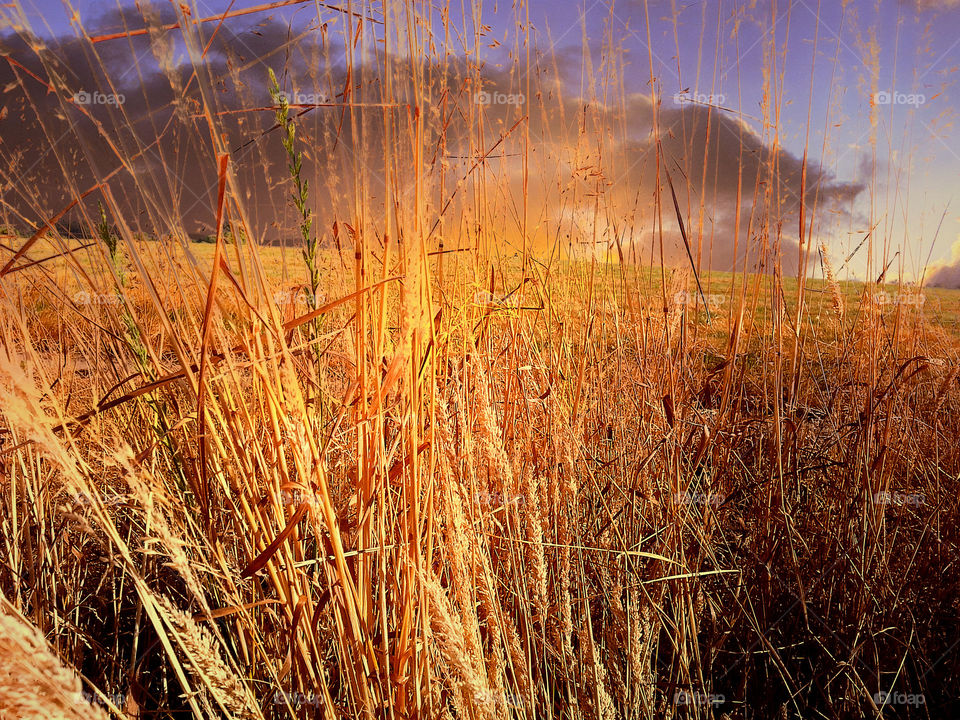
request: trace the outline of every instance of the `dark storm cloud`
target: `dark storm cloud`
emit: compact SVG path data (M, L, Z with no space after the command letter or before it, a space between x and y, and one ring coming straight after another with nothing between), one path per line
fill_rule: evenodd
M286 174L286 160L275 125L267 69L274 68L291 102L379 102L382 98L381 77L367 65L348 79L335 36L324 46L325 29L294 29L272 18L220 27L195 78L176 30L90 44L87 40L61 36L45 42L11 33L0 36L0 159L5 167L3 197L8 223L39 225L104 176L123 166L110 185L134 230L153 235L175 231L181 224L188 232L207 231L213 226L217 177L205 109L214 117L215 131L224 135L256 237L279 240L293 228ZM365 189L375 197L383 191L383 110L379 107L346 111L339 107L293 108L290 113L297 118L298 147L304 151L304 168L313 188L313 204L319 218L334 218L338 207L351 209L351 199L338 194L353 186L352 173L360 171ZM443 126L453 155L466 135L462 119L476 91L503 86L501 71L484 72L482 82L464 92L467 69L461 58L441 65L393 59L395 123L402 150L414 97L413 72L420 74L420 93L436 101L425 103L425 144L431 147ZM145 19L130 9L100 17L87 31L90 36L144 26ZM149 20L157 26L175 19L170 13ZM94 102L80 106L71 101L76 96ZM427 163L441 161L433 154Z
M742 264L743 254L766 242L771 246L779 241L784 272L795 273L799 254L799 213L802 205L807 208L807 223L813 207L821 219L829 214L850 212L854 202L865 188L863 184L838 181L808 158L805 182L803 160L781 146L774 149L747 125L728 112L687 103L664 110L661 114L661 145L678 191L695 209L705 197L710 220L707 225L713 232L713 266L719 269L732 269L735 260ZM738 240L738 258L732 253L738 185L740 189L741 234ZM640 142L637 152L650 154L652 141ZM710 239L693 234L691 245L698 246ZM655 169L648 162L643 169L648 183Z
M73 37L60 37L47 42L11 34L0 37L0 81L3 109L0 121L0 150L5 172L3 198L31 222L38 223L59 211L73 198L125 162L128 166L111 185L121 203L137 215L147 210L146 201L172 209L169 202L178 196L204 195L204 183L199 174L186 175L188 181L162 192L157 191L172 178L156 174L168 159L173 146L184 157L203 158L204 144L196 141L196 131L186 120L196 99L188 92L178 97L175 87L186 85L187 71L179 71L177 81L161 72L146 36L94 45ZM222 74L224 62L216 57L211 62L212 73Z
M803 202L807 210L807 225L814 207L820 221L848 218L865 186L861 183L839 181L809 158L803 183L803 160L781 146L775 149L732 112L666 97L659 112L661 202L664 227L664 258L673 264L688 263L666 174L672 180L692 253L714 269L770 268L773 248L778 247L785 272L795 272L799 255L799 211ZM647 95L630 96L623 109L566 100L552 116L538 123L534 113L531 117L535 129L561 146L574 147L585 128L602 136L608 129L625 125L624 139L605 148L603 199L614 210L617 238L645 258L659 258L659 232L655 226L655 190L657 183L657 144L653 134L653 107ZM591 169L602 164L589 151L568 163ZM736 237L738 184L741 189L739 233ZM591 191L591 180L584 180L583 191ZM815 223L814 238L823 227Z
M96 43L71 37L57 37L45 43L9 33L0 37L0 160L3 164L3 211L15 225L40 224L121 164L109 186L132 230L154 235L178 232L210 232L215 216L217 177L205 108L214 116L215 132L224 134L254 237L270 241L295 237L295 217L290 208L286 164L271 110L254 110L271 105L266 66L275 68L286 92L337 101L378 102L383 98L382 72L368 64L348 79L341 57L339 28L297 29L270 17L221 25L195 78L176 31ZM491 64L478 71L456 56L442 64L393 57L394 125L398 207L408 205L414 104L423 109L423 169L445 168L448 178L444 196L427 186L427 211L436 218L457 181L465 177L481 153L507 135L484 165L501 169L509 191L517 197L521 132L508 133L521 116L529 122L531 173L548 179L528 184L529 204L546 217L563 217L569 197L556 189L574 184L590 191L595 177L587 167L602 167L610 182L604 191L605 221L638 256L646 257L654 242L652 205L656 176L652 105L646 96L631 96L622 108L586 103L563 90L575 86L575 51L568 50L555 65L547 55L529 78ZM801 159L781 148L774 152L754 131L725 112L691 104L667 105L660 110L662 158L675 183L681 208L696 211L685 219L694 251L713 267L728 269L749 250L752 266L759 267L757 249L778 233L787 271L797 256L796 214L800 206ZM354 172L373 203L381 201L384 190L383 108L346 110L327 106L300 113L296 126L320 233L353 208ZM863 187L837 181L811 163L807 169L806 202L809 207L816 192L821 210L847 211ZM136 9L102 15L88 30L90 36L144 26L145 20ZM671 263L685 260L669 193L664 184L665 255ZM123 95L123 104L85 104L89 117L68 100L79 92ZM737 179L742 177L741 234L734 238ZM607 141L604 157L592 157L593 137L627 138ZM779 228L763 227L776 202L785 224ZM483 131L475 124L482 92L491 102L483 106ZM165 8L152 24L171 23L176 18ZM93 193L85 207L89 221L98 196ZM702 197L707 218L697 222ZM421 103L414 91L413 76L419 81ZM530 86L534 97L516 97Z
M271 106L266 64L275 67L288 89L314 90L316 83L307 69L319 51L316 32L307 34L292 45L290 28L274 19L247 24L241 33L223 24L209 47L196 78L174 30L96 43L68 36L45 40L8 33L0 36L0 139L0 154L5 170L3 200L15 209L11 224L40 223L109 173L124 165L110 186L121 205L130 212L134 229L152 234L172 231L179 222L189 231L212 224L217 179L208 123L202 114L205 107L216 116L217 132L223 133L234 154L235 169L244 183L262 230L279 219L270 199L272 185L282 174L284 159L276 136L249 143L267 132L274 123L272 110L236 111ZM122 14L103 15L87 31L91 36L144 26L145 20L135 9L125 8ZM300 123L305 139L333 123L304 118ZM150 21L164 25L176 19L166 10ZM343 73L334 71L330 78L342 85L330 93L342 91ZM316 118L330 110L310 112Z

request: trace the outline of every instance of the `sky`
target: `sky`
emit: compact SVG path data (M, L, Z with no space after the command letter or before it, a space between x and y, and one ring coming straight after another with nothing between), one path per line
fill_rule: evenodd
M724 236L732 236L733 170L774 157L784 169L783 198L799 197L800 158L807 154L807 191L813 179L822 190L823 210L816 232L847 277L875 276L886 264L898 276L960 287L960 199L956 198L960 163L960 131L957 127L960 0L590 0L579 2L531 0L527 6L488 1L468 20L460 16L466 2L449 8L453 28L483 27L480 45L474 53L474 38L452 36L447 45L463 69L479 63L492 87L514 92L529 88L524 62L528 48L538 70L558 68L563 87L556 104L572 113L586 100L620 98L626 125L615 144L609 197L629 206L631 188L653 183L649 153L653 102L659 101L662 134L679 170L697 169L714 181L688 184L686 202L696 206L697 196L709 198L710 262L721 270L736 264L736 250L724 251ZM21 69L0 66L4 109L0 109L0 156L11 168L36 155L32 171L39 180L60 175L66 158L102 173L110 164L100 162L106 135L131 152L173 164L186 190L161 189L170 179L151 177L151 164L138 168L139 178L127 201L146 217L171 215L177 206L196 227L207 221L192 215L209 206L209 177L193 187L182 156L159 146L146 152L143 147L165 120L163 107L176 105L177 82L160 76L186 61L186 50L170 30L170 56L158 57L145 40L117 39L90 46L82 37L143 25L142 10L130 2L22 0L0 9L0 51L41 77L50 72L26 39L30 32L63 61L67 87L117 88L156 87L153 96L128 99L124 108L93 107L90 118L75 118ZM210 62L223 79L223 97L238 93L245 77L263 75L261 65L290 67L289 87L305 87L318 58L319 18L335 26L339 14L309 2L232 17L211 43ZM264 149L248 172L254 216L262 228L279 222L269 216L271 181L256 169L280 162L275 151ZM25 216L57 207L58 198L27 198L9 169L2 200ZM205 17L262 5L258 0L205 0L189 3L194 16ZM178 146L204 158L204 139L185 126L172 129ZM579 142L554 116L536 128L562 145ZM46 156L42 145L62 137L58 114L79 140ZM262 126L245 117L226 127L232 139ZM80 168L73 187L48 179L68 199L87 181ZM328 131L319 119L303 129L320 147ZM247 102L269 103L269 92L246 82ZM490 108L491 116L505 128L515 115L508 109ZM869 235L879 246L869 266L862 241ZM437 43L444 44L440 13L431 15ZM639 222L631 239L642 245L649 226ZM713 147L707 168L696 166L703 147ZM382 3L354 3L376 18ZM316 198L333 213L341 197ZM604 219L604 232L621 233L610 217ZM155 2L158 13L169 22L169 5ZM792 253L797 240L795 231L784 238ZM572 165L562 147L553 155ZM758 159L742 158L745 147Z

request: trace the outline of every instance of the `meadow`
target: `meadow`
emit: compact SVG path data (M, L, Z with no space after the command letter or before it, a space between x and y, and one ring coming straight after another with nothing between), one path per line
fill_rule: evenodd
M0 243L0 718L852 718L951 717L960 711L960 493L959 291L918 285L871 261L861 280L840 276L817 232L815 203L796 217L773 201L730 208L773 248L786 218L799 226L800 269L786 271L775 252L761 273L744 261L727 273L693 262L702 241L689 179L679 201L667 174L649 192L655 215L632 219L600 181L620 160L602 152L604 132L621 121L616 99L580 108L597 114L597 148L573 153L597 170L572 189L532 156L537 140L489 127L475 102L462 110L464 152L476 159L452 170L429 155L457 138L444 104L464 78L391 58L397 46L425 50L424 11L386 2L385 26L355 28L348 13L331 37L350 73L383 79L330 102L356 146L336 174L321 165L322 133L312 136L271 71L273 99L259 130L242 130L279 155L269 199L284 210L293 239L283 247L257 234L240 164L219 133L209 132L210 155L189 160L215 168L213 243L192 243L160 186L131 171L124 194L145 197L152 240L106 175L80 206L84 237L68 237L51 212ZM602 216L660 227L660 260L632 262ZM217 87L204 58L213 27L176 16L199 87ZM557 197L594 208L593 224L537 216L536 203ZM662 263L664 216L688 248L680 263ZM219 97L201 93L198 123L220 130ZM386 47L370 66L350 55L369 32ZM523 161L485 159L506 136ZM526 119L554 106L527 88ZM745 195L777 185L772 161ZM590 244L589 252L546 240L566 232ZM387 106L351 113L350 103L375 100ZM579 174L585 162L556 165Z

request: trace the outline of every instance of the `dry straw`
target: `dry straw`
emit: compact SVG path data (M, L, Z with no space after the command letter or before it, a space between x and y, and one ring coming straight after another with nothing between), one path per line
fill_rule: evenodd
M0 718L47 718L59 720L104 720L110 716L103 709L92 704L91 700L101 703L110 701L91 693L85 693L81 681L74 671L65 667L38 630L16 611L5 598L0 598L0 657L4 658L0 666Z

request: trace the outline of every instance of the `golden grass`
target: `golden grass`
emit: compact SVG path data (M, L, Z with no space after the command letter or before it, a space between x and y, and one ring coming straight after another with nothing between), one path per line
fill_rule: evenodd
M500 223L513 209L504 175L474 178L442 224L448 238L464 227L463 252L441 253L436 210L426 201L441 169L419 172L432 149L423 121L383 112L384 135L405 139L380 149L387 190L381 206L347 183L349 234L312 252L306 273L295 251L248 242L217 246L136 239L119 217L120 254L112 258L101 241L72 241L53 232L24 251L0 284L0 594L0 717L654 718L659 717L860 717L877 715L880 691L920 695L934 717L955 708L958 520L958 292L925 290L925 304L879 302L877 293L913 292L905 286L840 282L824 252L825 279L650 268L600 254L573 256L531 245L511 254L492 241L481 215ZM234 237L244 236L244 201L223 172L222 210ZM320 279L319 310L299 293ZM410 201L392 202L400 180L411 180ZM423 100L430 90L416 74L412 98ZM780 220L768 210L754 221L770 230ZM479 119L475 143L490 152Z

